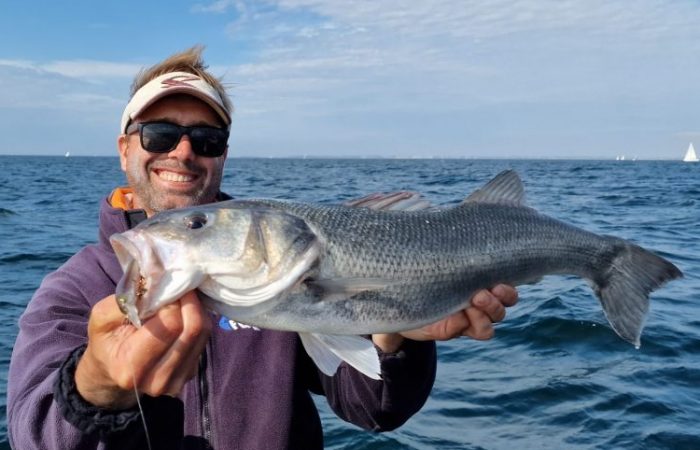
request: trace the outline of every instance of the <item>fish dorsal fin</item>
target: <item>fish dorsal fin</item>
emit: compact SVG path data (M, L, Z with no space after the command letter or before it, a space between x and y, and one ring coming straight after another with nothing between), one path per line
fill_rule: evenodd
M479 203L502 204L517 206L523 206L525 203L525 193L523 184L520 178L514 170L507 170L500 173L485 185L468 196L462 203Z
M374 193L358 199L349 200L343 204L347 206L365 208L376 210L407 211L419 211L437 208L431 203L422 197L419 193L407 191L399 191L390 193Z

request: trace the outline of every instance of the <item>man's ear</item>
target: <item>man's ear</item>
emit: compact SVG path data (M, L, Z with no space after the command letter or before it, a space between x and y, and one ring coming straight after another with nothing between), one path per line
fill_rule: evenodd
M126 172L127 164L127 159L129 148L129 136L125 134L118 135L117 143L120 159L120 163L122 171Z

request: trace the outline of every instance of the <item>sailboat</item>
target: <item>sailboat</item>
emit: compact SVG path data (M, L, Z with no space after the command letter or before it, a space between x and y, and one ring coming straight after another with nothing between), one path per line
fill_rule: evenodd
M691 142L685 155L683 159L684 162L698 162L699 160L697 156L694 148L692 142Z

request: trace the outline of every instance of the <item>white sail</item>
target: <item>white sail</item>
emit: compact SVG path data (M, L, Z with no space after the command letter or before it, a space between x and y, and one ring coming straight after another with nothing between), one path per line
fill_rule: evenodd
M699 160L697 156L694 148L692 142L691 142L685 155L683 159L684 162L698 162Z

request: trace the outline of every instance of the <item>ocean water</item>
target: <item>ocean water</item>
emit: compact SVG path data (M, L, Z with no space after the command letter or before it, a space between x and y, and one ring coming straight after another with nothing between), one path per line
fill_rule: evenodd
M700 449L700 187L700 166L678 162L614 161L260 159L229 159L223 189L238 197L273 197L335 203L376 191L407 189L421 192L435 203L452 205L505 168L517 169L524 181L529 204L543 212L592 231L624 237L656 251L674 262L686 275L653 294L651 309L639 351L616 336L607 324L598 303L585 281L569 277L548 277L536 285L520 287L520 300L496 329L496 336L486 343L463 339L438 344L439 368L434 389L425 407L400 429L383 435L365 432L336 418L318 397L328 449L384 450L418 449ZM97 206L100 199L124 180L116 158L0 156L0 313L4 325L0 331L0 448L8 448L5 407L7 371L17 329L16 322L43 277L85 244L96 241Z

